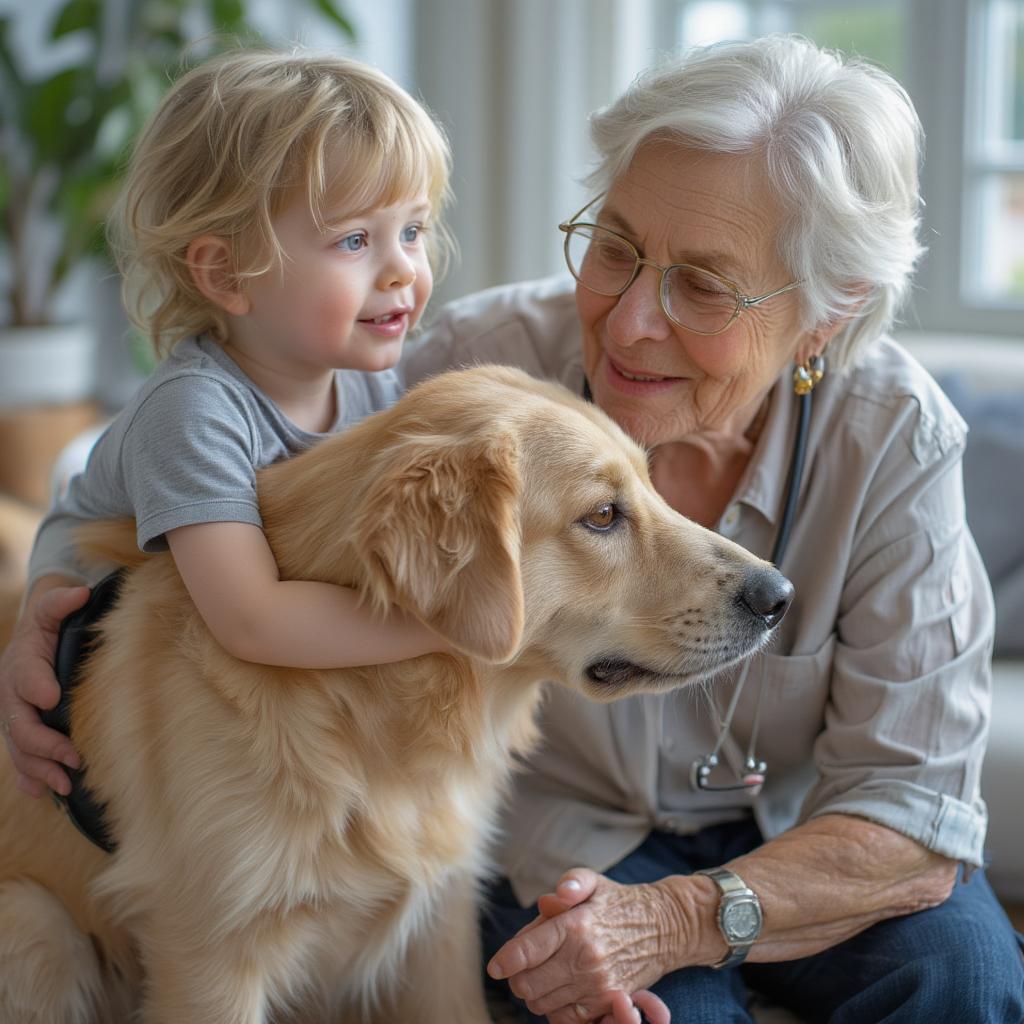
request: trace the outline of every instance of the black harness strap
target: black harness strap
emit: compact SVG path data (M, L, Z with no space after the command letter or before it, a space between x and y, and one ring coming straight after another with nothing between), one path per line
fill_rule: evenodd
M61 691L60 700L54 708L40 713L44 723L70 737L70 705L73 691L81 679L80 666L97 637L99 620L111 610L118 596L124 576L124 570L119 570L104 578L93 588L86 604L62 620L58 638L54 669ZM67 813L71 821L85 837L108 853L114 852L116 846L105 818L105 805L94 799L85 783L85 765L81 770L66 769L71 779L71 791L68 796L54 795L57 802Z

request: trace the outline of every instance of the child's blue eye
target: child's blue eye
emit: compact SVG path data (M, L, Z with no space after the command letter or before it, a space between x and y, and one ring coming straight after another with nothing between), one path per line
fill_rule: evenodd
M346 252L358 252L365 248L367 244L367 239L364 233L359 232L347 236L336 243L336 248Z
M402 234L402 241L406 244L413 244L419 240L420 236L424 229L422 224L411 224L405 227Z

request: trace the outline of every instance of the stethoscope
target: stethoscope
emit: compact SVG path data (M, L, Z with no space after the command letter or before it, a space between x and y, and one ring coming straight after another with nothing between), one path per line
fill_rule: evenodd
M742 771L736 775L738 782L718 785L711 783L711 774L721 763L720 754L730 732L730 727L744 687L748 669L744 666L724 717L720 719L718 737L711 752L692 761L690 772L690 783L694 790L708 792L747 791L752 798L760 793L766 779L767 763L756 756L755 751L764 695L763 676L759 683L757 702ZM791 459L781 521L769 561L779 567L787 549L794 519L805 462L813 393L808 389L798 394L799 411L798 422ZM818 356L813 361L817 381L824 365L822 357ZM588 402L593 400L589 382L584 377L583 396Z
M693 761L690 770L690 783L694 790L709 792L747 791L751 797L756 797L764 786L768 764L756 756L755 752L764 694L763 676L759 681L756 707L742 770L735 783L713 785L711 778L713 770L719 766L721 749L730 733L731 724L746 682L748 666L744 666L724 717L720 720L718 737L711 752ZM791 459L781 522L769 560L776 566L780 565L787 549L793 524L805 461L813 393L809 390L798 396L799 410L798 423ZM716 705L711 697L712 709Z

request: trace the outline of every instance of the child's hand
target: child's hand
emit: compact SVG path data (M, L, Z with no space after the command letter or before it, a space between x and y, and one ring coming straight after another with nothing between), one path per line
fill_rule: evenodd
M0 657L0 730L18 774L17 786L32 797L44 796L47 787L64 795L70 792L70 781L61 764L78 769L80 760L68 737L43 725L37 709L54 707L60 698L60 689L54 674L53 665L60 623L64 617L83 605L89 596L89 588L81 586L68 587L58 586L47 590L31 602L19 621L10 642Z

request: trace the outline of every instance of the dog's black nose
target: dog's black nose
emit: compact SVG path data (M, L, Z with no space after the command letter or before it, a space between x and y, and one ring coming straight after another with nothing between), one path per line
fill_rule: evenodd
M777 625L790 607L794 594L794 589L789 580L773 567L767 567L749 571L745 577L739 595L739 601L756 617L762 620L769 629Z

